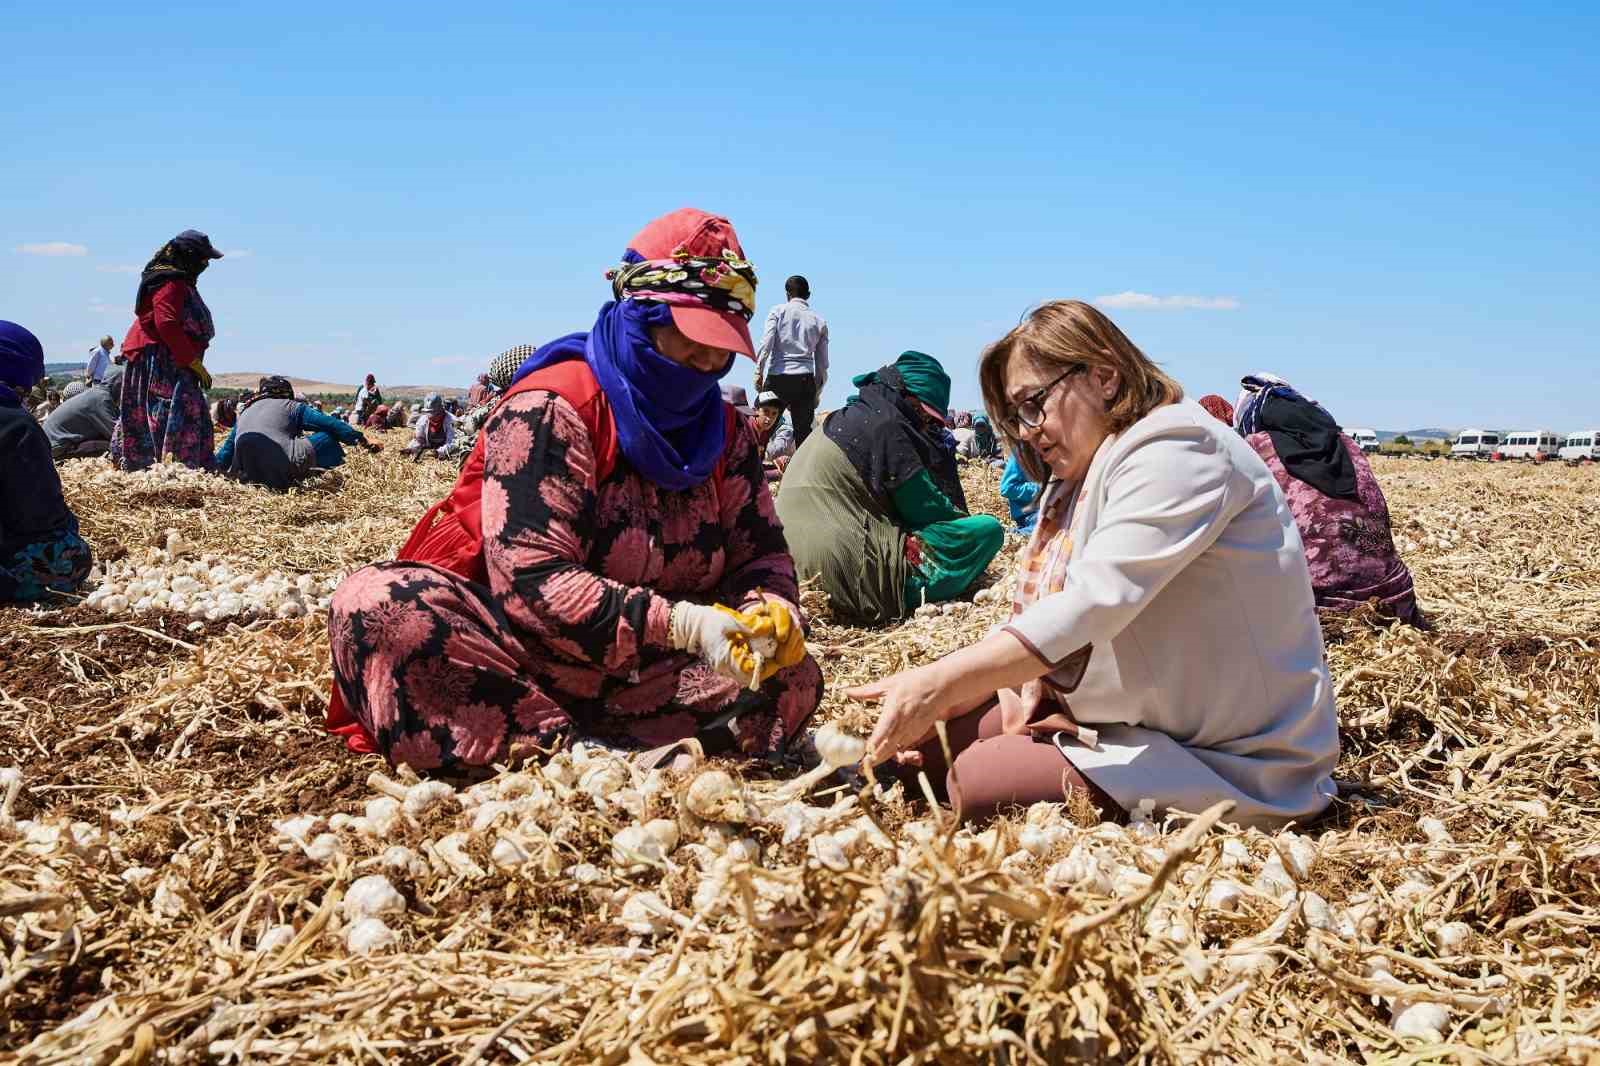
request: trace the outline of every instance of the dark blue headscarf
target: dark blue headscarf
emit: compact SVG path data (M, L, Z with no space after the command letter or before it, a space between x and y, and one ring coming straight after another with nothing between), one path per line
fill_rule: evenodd
M572 333L540 347L514 373L513 384L536 370L577 357L586 360L613 410L620 449L630 464L646 479L666 490L683 491L703 483L712 473L724 448L726 427L719 381L731 369L733 356L720 372L706 373L677 363L656 350L649 334L650 327L672 324L671 308L666 304L629 300L604 304L590 333Z
M44 373L44 354L41 342L27 329L13 322L0 320L0 386L10 386L23 391L30 389Z

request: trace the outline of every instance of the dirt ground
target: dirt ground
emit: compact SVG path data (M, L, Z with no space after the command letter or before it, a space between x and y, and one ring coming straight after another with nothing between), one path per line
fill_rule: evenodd
M482 798L372 833L328 820L360 818L383 789L409 787L378 758L350 754L319 724L328 678L325 619L193 621L177 615L109 616L84 606L0 610L0 765L20 768L22 781L0 822L0 1056L27 1063L188 1061L609 1062L1437 1061L1600 1062L1600 999L1595 968L1600 897L1600 471L1585 469L1374 459L1432 630L1421 632L1362 617L1323 620L1341 708L1341 801L1299 836L1316 847L1288 902L1270 892L1271 866L1290 840L1222 826L1185 838L1183 820L1149 830L1081 826L1064 812L1029 812L981 839L900 798L859 808L894 839L834 870L805 838L748 825L760 860L727 877L728 910L641 934L626 909L646 889L684 915L700 877L688 861L618 874L609 841L630 819L616 807L535 770L495 794L522 797L526 779L561 799L545 827L522 826L547 857L507 866L491 856L494 830L462 834L477 874L442 856L443 833L472 823ZM109 557L141 557L174 528L198 551L255 566L328 577L392 554L421 510L448 489L454 470L402 460L391 448L285 497L222 482L155 487L119 483L89 461L69 463L63 477L88 539ZM817 619L810 640L830 683L819 717L863 733L872 719L838 689L958 648L1005 615L996 601L873 631ZM389 871L405 912L386 916L397 942L369 955L352 950L342 895L375 870ZM1048 871L1078 852L1101 854L1136 887L1061 883ZM642 801L709 847L719 838L681 810L683 779ZM1004 515L995 471L969 466L963 473L974 509ZM329 858L274 825L303 815L338 845ZM1446 1012L1436 1031L1414 1038L1400 1017L1412 1001ZM1227 875L1243 883L1242 904L1211 907L1210 884ZM425 856L424 869L385 866L386 849L399 845ZM1045 852L1028 853L1026 828L1061 825ZM1188 934L1161 933L1157 917L1182 913ZM984 581L1004 584L1013 542ZM289 929L288 944L257 947L275 925Z

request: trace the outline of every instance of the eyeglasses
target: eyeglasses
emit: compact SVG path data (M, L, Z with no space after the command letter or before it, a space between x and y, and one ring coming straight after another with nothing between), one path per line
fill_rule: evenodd
M1019 434L1021 428L1037 429L1045 422L1046 414L1043 408L1043 402L1054 388L1065 379L1087 369L1086 364L1075 364L1045 385L1029 394L1016 404L1011 415L1006 419L1007 427L1014 435Z

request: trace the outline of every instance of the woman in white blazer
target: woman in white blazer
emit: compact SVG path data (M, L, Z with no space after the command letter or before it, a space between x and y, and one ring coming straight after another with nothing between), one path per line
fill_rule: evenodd
M848 693L881 708L868 759L923 767L966 819L984 819L1003 807L1064 798L1079 788L1111 818L1151 800L1156 808L1196 812L1223 798L1236 802L1230 820L1267 827L1315 816L1332 798L1338 739L1333 690L1301 540L1281 489L1258 455L1235 433L1193 402L1100 311L1076 300L1045 303L984 353L979 370L986 406L1031 478L1042 482L1038 526L1019 557L1011 620L971 647ZM947 768L933 724L945 720L955 764Z

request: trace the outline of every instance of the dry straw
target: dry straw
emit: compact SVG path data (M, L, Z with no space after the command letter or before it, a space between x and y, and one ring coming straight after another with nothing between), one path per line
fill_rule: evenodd
M776 782L652 777L588 751L463 789L429 790L331 742L315 720L328 677L324 618L202 624L160 615L112 619L85 609L0 612L0 746L20 772L0 775L0 1021L13 1060L28 1063L262 1062L875 1063L1212 1062L1587 1062L1600 1055L1596 968L1600 886L1599 535L1593 471L1377 462L1434 633L1385 627L1366 617L1327 621L1344 737L1341 802L1320 823L1273 836L1228 827L1225 810L1114 828L1042 804L975 835L904 799L831 790L801 805L779 803ZM386 452L287 496L179 476L127 483L88 463L69 464L64 480L90 540L141 557L173 527L193 546L246 567L330 576L391 552L454 472ZM875 632L833 623L815 590L805 594L831 692L819 716L861 733L871 719L837 690L961 646L1003 616L1005 591ZM964 470L974 508L1002 514L992 470ZM681 800L696 783L719 820L703 821Z

